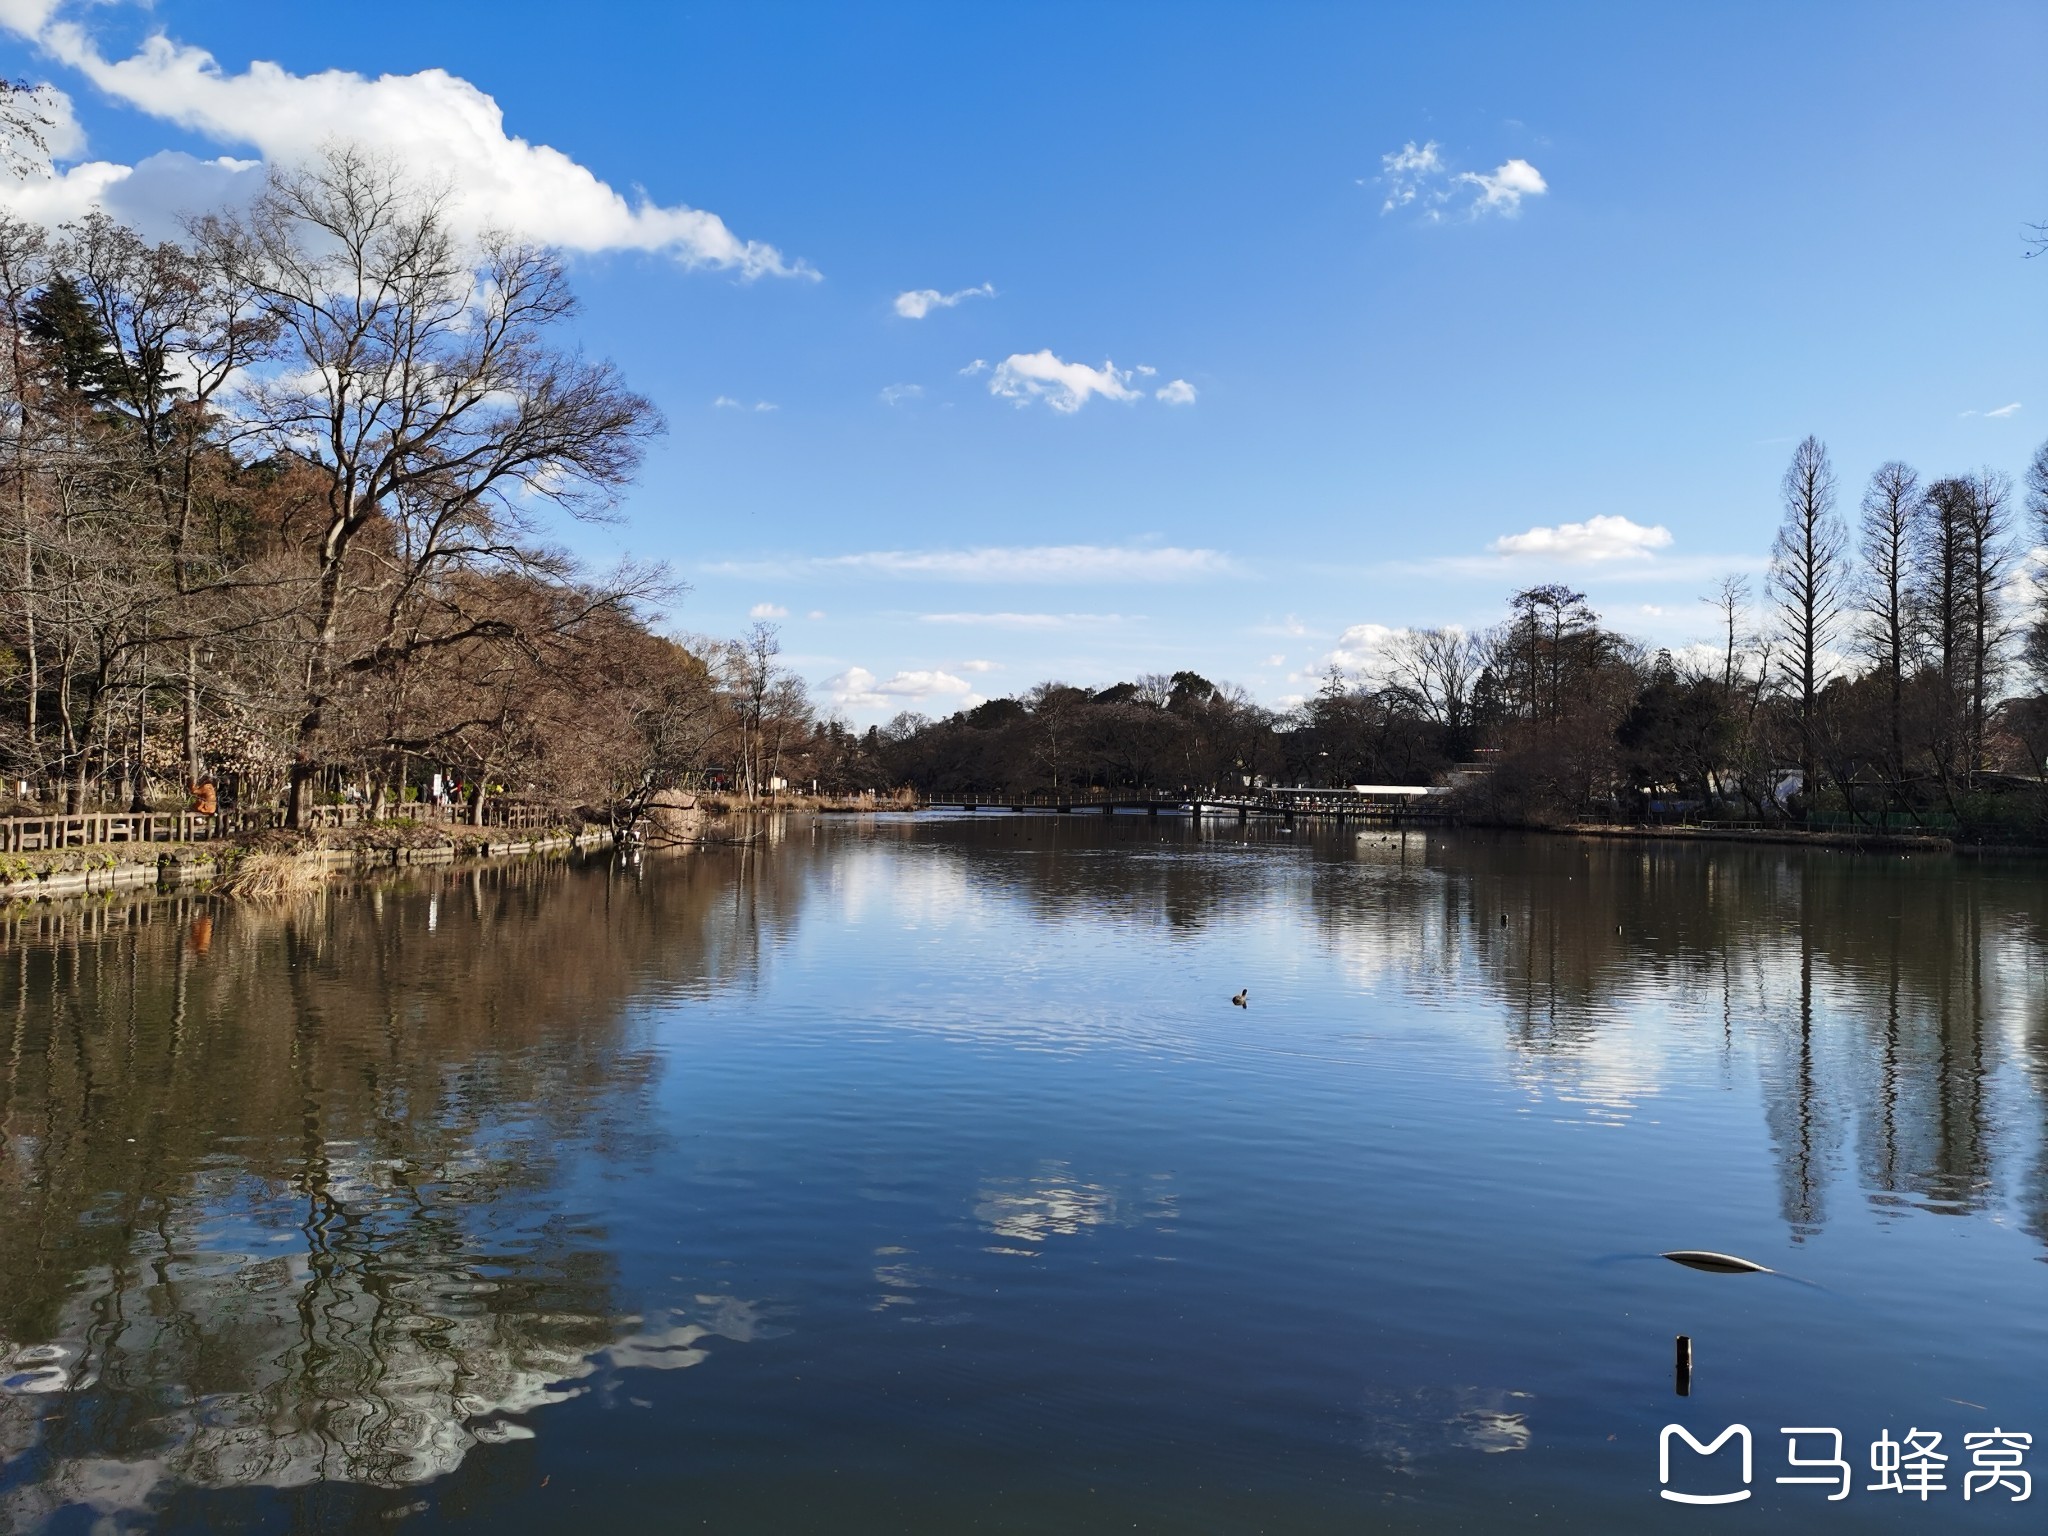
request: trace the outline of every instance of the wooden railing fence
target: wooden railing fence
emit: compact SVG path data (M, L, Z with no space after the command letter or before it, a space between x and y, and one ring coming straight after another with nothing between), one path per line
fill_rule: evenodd
M210 817L190 811L106 812L0 817L0 853L24 853L109 844L199 842L257 832L282 825L282 813L274 808L225 809ZM560 823L566 817L557 807L519 801L486 800L484 810L485 829L530 830ZM471 816L467 807L409 803L387 807L383 820L468 825ZM368 805L317 805L308 811L309 828L341 828L371 823Z

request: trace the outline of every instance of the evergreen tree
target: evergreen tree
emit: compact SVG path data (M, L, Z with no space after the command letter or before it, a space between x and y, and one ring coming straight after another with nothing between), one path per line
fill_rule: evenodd
M110 340L73 279L61 272L26 306L24 331L47 350L47 367L65 393L96 400L105 393L109 373L115 363Z

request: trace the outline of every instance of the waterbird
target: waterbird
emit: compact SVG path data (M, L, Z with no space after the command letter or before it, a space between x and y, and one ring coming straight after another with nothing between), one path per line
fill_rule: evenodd
M1704 1272L1732 1274L1759 1273L1777 1273L1764 1265L1736 1256L1705 1250L1675 1250L1661 1254L1666 1259Z
M1248 1008L1248 988L1241 990L1231 998L1232 1004L1241 1008Z

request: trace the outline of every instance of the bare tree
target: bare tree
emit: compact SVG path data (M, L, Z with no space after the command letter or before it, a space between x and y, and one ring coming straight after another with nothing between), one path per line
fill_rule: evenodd
M1141 674L1136 680L1131 698L1134 703L1160 709L1166 708L1173 698L1174 688L1172 676L1164 673Z
M216 400L236 377L269 355L277 326L250 280L250 251L218 220L198 220L194 246L148 245L133 231L95 212L74 228L56 258L63 269L73 273L107 346L102 399L130 425L127 453L138 496L137 535L146 538L162 562L160 601L144 616L162 654L182 662L182 752L188 781L201 777L198 743L199 653L212 639L271 621L289 594L278 590L274 571L259 575L249 568L250 549L231 541L203 540L197 525L201 483L219 450L213 434ZM250 598L260 594L273 600L251 607ZM148 689L146 668L138 688Z
M1072 747L1072 734L1088 695L1081 690L1060 682L1049 680L1033 687L1022 697L1031 715L1033 754L1048 768L1053 789L1059 790Z
M2026 505L2032 520L2032 535L2035 541L2034 557L2039 564L2035 582L2035 613L2029 643L2029 654L2038 686L2048 691L2048 442L2044 442L2034 454L2025 475Z
M2011 639L2002 590L2014 556L2009 544L2011 486L2004 476L1988 470L1975 476L1946 478L1929 487L1919 558L1922 611L1936 673L1937 705L1932 723L1935 766L1945 785L1958 772L1968 782L1984 768L1988 722Z
M41 418L35 350L29 335L29 305L49 277L49 242L43 230L0 210L0 323L6 331L5 377L0 379L0 433L4 433L6 504L12 523L6 587L23 640L25 721L22 759L40 775L42 769L39 710L43 688L36 548L41 475L41 440L45 425Z
M549 336L575 309L558 259L547 251L487 235L474 250L457 241L441 201L408 184L391 166L355 148L333 148L307 170L275 172L246 229L256 285L280 334L281 356L247 391L248 432L271 449L318 465L327 487L315 552L315 595L308 608L288 819L300 825L330 701L341 672L387 666L412 649L458 645L491 625L477 616L408 638L398 620L343 650L343 615L352 598L372 590L410 592L450 569L521 570L532 563L519 535L532 505L548 505L585 517L601 511L636 467L643 442L658 424L651 405L624 388L611 368L556 348ZM368 529L398 527L394 556L371 567L358 553Z
M779 627L758 620L743 638L727 643L722 656L723 684L736 714L741 788L748 799L756 798L764 786L766 754L765 726L769 716L770 702L785 674L774 660L780 653Z
M1810 794L1816 788L1818 772L1817 699L1830 670L1829 655L1841 614L1847 587L1843 530L1834 515L1835 479L1824 445L1810 435L1799 444L1782 482L1784 517L1773 547L1769 584L1786 646L1780 664L1787 682L1795 690L1803 788Z
M765 779L772 797L782 776L784 750L808 728L812 719L812 710L806 686L800 677L788 672L780 672L764 703L763 736Z
M1986 766L1986 735L1993 693L1999 684L2010 635L2004 613L2003 586L2013 558L2009 547L2011 482L1998 471L1986 470L1971 478L1967 524L1971 622L1970 755L1969 772L1973 777Z
M1861 553L1865 579L1861 592L1862 650L1885 685L1887 706L1888 776L1896 794L1905 776L1904 695L1917 647L1914 563L1922 504L1918 474L1909 466L1895 460L1881 465L1873 474L1862 500Z
M1719 620L1717 627L1722 637L1722 665L1720 683L1725 692L1732 693L1745 676L1743 656L1751 637L1746 628L1751 600L1751 588L1747 577L1736 573L1724 577L1714 592L1704 600L1714 604Z
M1483 648L1478 638L1458 628L1427 628L1403 633L1393 646L1393 681L1427 717L1443 728L1456 750L1461 750L1471 726L1472 691L1483 661Z
M0 79L0 172L19 180L50 169L49 131L55 126L50 86L32 86L25 81Z
M1928 486L1917 561L1920 619L1928 650L1930 703L1925 720L1927 757L1945 792L1963 767L1968 731L1970 681L1974 671L1971 658L1972 614L1971 548L1975 493L1970 480L1950 476Z
M1543 584L1520 591L1510 598L1511 619L1485 636L1485 658L1505 702L1519 718L1532 722L1562 718L1570 693L1603 660L1604 634L1584 595L1560 584Z

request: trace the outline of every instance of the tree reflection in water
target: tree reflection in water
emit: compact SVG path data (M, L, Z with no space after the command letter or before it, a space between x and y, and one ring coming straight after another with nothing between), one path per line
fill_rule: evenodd
M618 1315L603 1234L586 1229L565 1187L579 1159L630 1156L652 1123L645 1104L656 1061L624 1007L649 989L711 989L749 980L762 938L786 920L787 887L754 869L737 906L731 859L674 859L651 881L557 862L445 872L274 910L188 895L30 908L6 919L0 954L0 1124L6 1138L0 1183L0 1462L12 1463L0 1523L24 1528L65 1504L134 1511L167 1479L213 1488L342 1482L394 1489L451 1473L475 1444L528 1436L517 1416L571 1393L603 1363L694 1365L703 1351L674 1352L677 1339L752 1337L751 1310L732 1298L702 1297L704 1316L651 1326Z
M1190 831L1140 818L980 818L940 844L963 868L958 888L1004 889L1045 922L1113 922L1168 935L1225 937L1273 912L1306 918L1318 940L1362 986L1390 982L1425 1000L1458 988L1485 996L1502 1014L1524 1083L1590 1121L1627 1118L1656 1086L1668 1040L1637 1027L1646 1008L1678 1030L1712 1019L1725 1055L1753 1057L1776 1155L1782 1217L1796 1236L1820 1229L1830 1188L1852 1170L1870 1200L1956 1214L1982 1209L1998 1177L2031 1181L2021 1199L2027 1231L2048 1242L2048 886L2037 860L1854 856L1773 846L1705 845L1505 835L1302 829L1290 838L1224 821ZM2001 1083L2014 1068L2033 1089L2005 1088L2011 1115L2033 1119L2031 1135L1995 1137Z
M681 1311L626 1317L617 1252L579 1170L649 1161L661 1148L651 1015L662 1006L759 985L764 957L804 917L856 929L870 909L890 932L1027 947L1060 927L1132 944L1310 947L1330 965L1300 972L1342 1004L1382 989L1403 1003L1387 1017L1479 1033L1528 1104L1591 1126L1623 1124L1680 1079L1761 1094L1782 1220L1795 1236L1818 1231L1856 1200L1961 1215L2003 1200L2048 1245L2048 885L2033 866L1539 838L1201 828L1142 818L987 817L799 827L755 845L650 861L641 875L556 863L441 872L269 912L189 895L30 909L0 928L0 1459L0 1524L31 1525L62 1504L137 1511L175 1482L205 1489L352 1485L392 1491L474 1472L473 1446L524 1436L528 1411L621 1369L688 1367L767 1330L747 1299L706 1294ZM1225 1034L1096 985L999 988L961 965L904 1005L799 997L814 1031L937 1031L1053 1054L1119 1040L1162 1053L1348 1048L1265 1033L1260 986ZM979 1171L965 1212L1004 1262L1055 1257L1126 1221L1165 1222L1175 1191L1144 1195L1052 1158ZM1505 1452L1528 1443L1528 1398L1462 1387L1451 1397L1390 1400L1376 1451L1393 1464L1456 1447ZM925 1261L894 1244L873 1249L881 1312L914 1315ZM1047 944L1068 967L1115 967L1115 950ZM917 964L893 939L874 942L881 964Z

